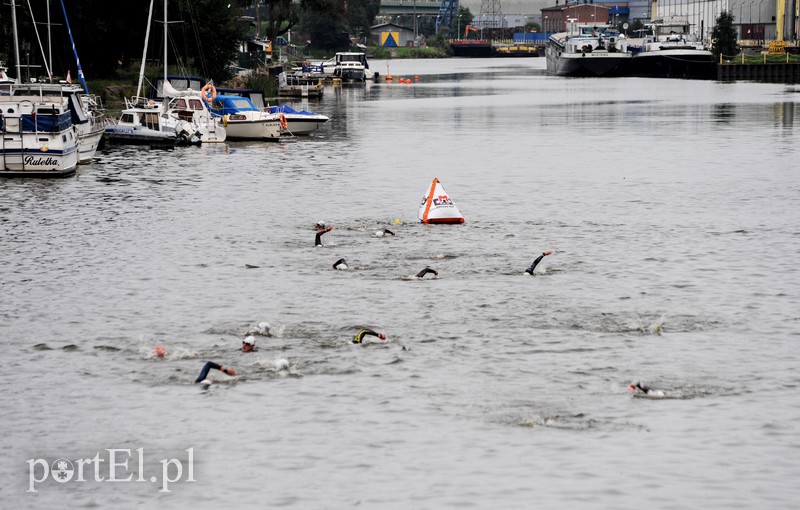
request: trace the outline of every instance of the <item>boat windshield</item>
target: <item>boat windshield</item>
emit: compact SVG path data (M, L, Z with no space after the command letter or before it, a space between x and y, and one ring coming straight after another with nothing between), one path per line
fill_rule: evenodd
M608 27L606 26L581 26L578 33L582 36L597 36L603 34L607 31Z

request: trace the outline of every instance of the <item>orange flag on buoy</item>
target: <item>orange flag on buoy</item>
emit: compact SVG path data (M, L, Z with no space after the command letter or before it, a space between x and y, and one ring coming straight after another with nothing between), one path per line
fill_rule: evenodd
M419 212L419 218L422 223L440 223L451 224L464 223L464 218L460 211L449 197L438 179L434 178L427 192L424 196L420 205Z

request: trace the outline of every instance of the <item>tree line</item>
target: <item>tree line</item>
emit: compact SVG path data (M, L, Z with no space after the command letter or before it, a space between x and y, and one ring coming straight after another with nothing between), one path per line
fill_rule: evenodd
M168 0L168 22L167 61L219 81L229 78L229 63L235 62L240 42L258 32L263 37L272 41L292 30L294 42L298 34L314 48L336 49L349 47L350 35L367 36L379 9L381 0L270 0L258 0L261 26L256 30L254 17L245 14L254 11L256 0ZM150 3L146 0L63 0L69 23L85 76L93 78L112 78L142 58ZM59 0L16 0L16 14L23 78L46 76L44 62L52 57L54 75L64 77L69 69L75 77L76 66ZM15 75L15 57L10 3L6 1L0 7L0 60L11 68L10 74ZM165 44L163 34L164 0L155 0L147 60L162 60ZM50 1L50 45L47 40L47 1Z

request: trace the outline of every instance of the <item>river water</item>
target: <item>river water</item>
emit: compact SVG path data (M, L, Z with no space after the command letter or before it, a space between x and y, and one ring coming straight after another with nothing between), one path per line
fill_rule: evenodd
M389 508L794 508L800 498L800 415L798 358L800 335L800 176L799 87L792 85L646 79L569 79L544 75L544 58L372 62L373 70L420 81L326 89L323 101L307 106L333 119L313 136L272 143L234 143L161 151L111 147L65 181L7 180L0 182L0 345L3 353L0 488L6 508ZM418 202L436 176L467 219L463 226L422 226L417 221ZM208 390L192 383L207 359L239 370L233 379L214 370ZM261 320L271 323L271 336L258 336L255 354L238 351L246 331ZM362 326L387 332L387 344L355 345L349 341ZM64 458L74 470L63 484L42 467ZM627 386L638 381L664 391L664 398L633 397ZM314 223L322 219L335 227L315 249ZM553 250L531 278L521 273L543 250ZM109 482L109 450L116 449L114 476L131 482ZM438 277L410 278L427 265L439 272ZM330 269L339 257L348 259L349 272ZM390 228L397 236L375 237L380 228ZM168 351L163 359L153 355L156 344Z

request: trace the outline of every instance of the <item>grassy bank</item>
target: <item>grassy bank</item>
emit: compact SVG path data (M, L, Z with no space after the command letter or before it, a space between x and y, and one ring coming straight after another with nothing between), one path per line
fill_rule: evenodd
M448 47L444 48L440 47L427 46L429 47L398 47L394 48L380 47L372 47L367 50L372 59L386 59L437 58L447 58L452 56L452 50Z

